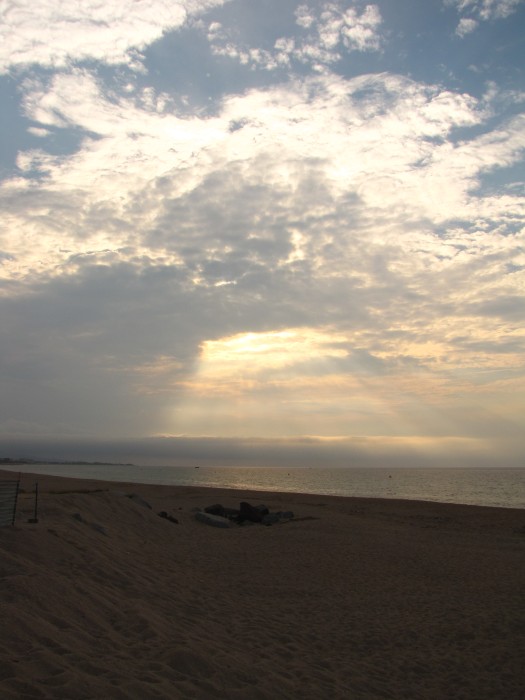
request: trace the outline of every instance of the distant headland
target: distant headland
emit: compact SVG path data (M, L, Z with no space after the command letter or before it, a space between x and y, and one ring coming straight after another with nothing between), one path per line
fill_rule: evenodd
M120 463L100 461L89 461L67 460L36 459L26 458L20 458L0 457L0 467L3 466L41 464L59 465L60 464L82 465L91 466L137 466L132 463Z

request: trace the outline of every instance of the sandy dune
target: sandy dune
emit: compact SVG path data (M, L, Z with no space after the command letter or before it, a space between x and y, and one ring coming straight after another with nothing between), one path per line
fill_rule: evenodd
M525 677L525 511L401 501L359 499L83 481L23 474L16 526L0 528L0 699L13 700L34 698L172 700L179 698L250 700L364 698L418 698L522 699ZM265 504L272 510L294 510L296 520L271 526L254 525L217 529L196 521L194 509L216 503L236 507L241 500ZM36 479L40 486L39 523L27 523L33 512L32 488ZM151 510L125 496L136 492L152 506ZM156 515L162 509L179 519L177 525Z

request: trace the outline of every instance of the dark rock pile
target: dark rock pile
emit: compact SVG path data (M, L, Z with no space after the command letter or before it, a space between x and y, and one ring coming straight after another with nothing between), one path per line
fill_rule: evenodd
M196 518L202 522L217 527L229 527L235 524L242 525L250 523L259 523L265 525L270 525L282 522L286 522L294 518L294 513L291 511L282 511L271 513L267 507L262 504L254 506L246 502L241 502L239 509L225 507L220 504L216 504L206 507L204 511L200 511L196 514Z

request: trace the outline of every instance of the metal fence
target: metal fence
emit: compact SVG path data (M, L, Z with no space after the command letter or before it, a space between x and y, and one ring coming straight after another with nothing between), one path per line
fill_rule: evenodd
M13 525L15 520L16 508L19 486L19 480L0 480L0 527Z

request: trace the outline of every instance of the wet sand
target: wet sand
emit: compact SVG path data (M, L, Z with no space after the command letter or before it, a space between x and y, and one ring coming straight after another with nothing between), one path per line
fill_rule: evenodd
M522 698L525 681L525 511L411 501L365 499L102 482L23 474L15 526L0 528L0 697L4 700L22 700L31 698L173 700L180 698L244 700L366 698L508 700ZM196 521L195 510L216 503L237 508L240 501L266 504L271 511L293 510L295 519L270 526L257 524L218 529ZM33 482L39 481L38 523L28 523L34 512ZM129 493L141 496L152 508L128 498ZM178 520L176 524L157 515L164 510ZM0 479L15 475L0 471Z

